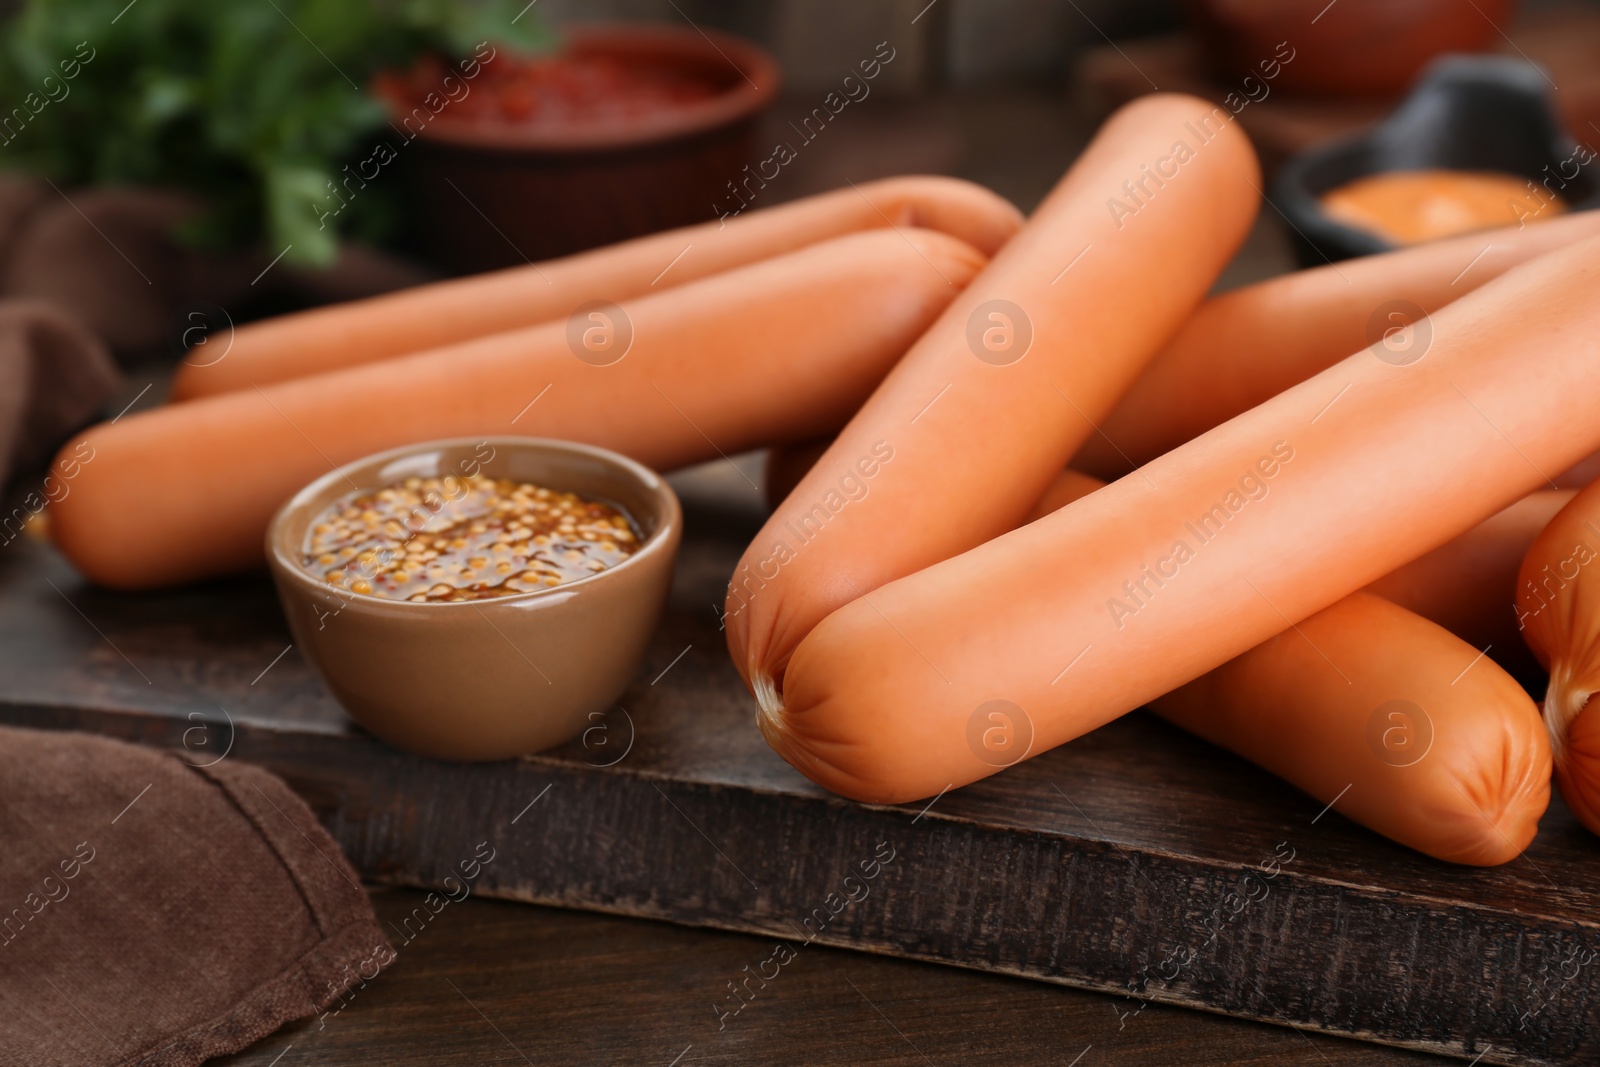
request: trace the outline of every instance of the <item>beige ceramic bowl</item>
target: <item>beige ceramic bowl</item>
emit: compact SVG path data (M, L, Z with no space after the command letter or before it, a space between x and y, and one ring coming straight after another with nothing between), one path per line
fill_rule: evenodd
M489 438L426 443L382 453L331 472L301 490L277 512L267 532L267 556L296 647L310 660L344 708L367 730L400 747L432 757L465 760L506 758L558 745L583 730L591 713L608 709L635 675L664 605L681 536L682 518L676 495L659 475L622 455L580 444L528 438ZM412 603L333 590L300 564L309 526L328 504L356 488L371 491L413 476L472 475L480 471L487 476L527 481L621 506L644 534L638 552L608 570L551 589L488 600L447 603Z

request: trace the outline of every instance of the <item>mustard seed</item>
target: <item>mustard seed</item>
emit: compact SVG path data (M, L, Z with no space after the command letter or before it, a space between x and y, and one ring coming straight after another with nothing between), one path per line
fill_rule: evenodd
M351 592L414 602L460 602L506 596L561 585L605 570L633 554L641 541L628 517L614 506L528 483L479 476L408 479L378 490L353 493L331 504L312 526L302 564L334 587L347 584ZM412 583L431 582L425 589Z

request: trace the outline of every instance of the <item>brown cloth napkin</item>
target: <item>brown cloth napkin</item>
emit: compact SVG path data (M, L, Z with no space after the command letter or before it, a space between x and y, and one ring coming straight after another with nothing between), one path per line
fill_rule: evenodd
M47 302L27 299L0 299L0 485L10 472L43 463L66 436L96 415L123 380L104 344L65 313Z
M173 190L115 187L59 189L42 180L14 173L0 173L0 295L44 299L63 309L122 356L177 355L177 335L182 333L181 310L198 304L219 305L240 322L251 305L303 306L376 295L432 279L431 271L353 242L343 246L339 258L326 269L299 269L276 260L277 250L251 249L224 251L197 249L178 240L174 231L197 215L201 206L193 197Z
M315 1014L395 957L353 872L306 806L275 776L232 759L201 767L181 756L81 734L0 729L0 1064L4 1067L178 1067L239 1050L293 1019Z
M174 191L124 188L59 189L40 179L0 172L0 488L12 474L42 464L70 433L99 416L122 382L112 357L177 359L186 322L184 308L219 307L232 317L242 317L254 306L304 306L366 297L431 280L431 272L356 243L343 246L338 260L327 270L296 269L259 250L216 252L187 247L173 235L199 208L193 198Z

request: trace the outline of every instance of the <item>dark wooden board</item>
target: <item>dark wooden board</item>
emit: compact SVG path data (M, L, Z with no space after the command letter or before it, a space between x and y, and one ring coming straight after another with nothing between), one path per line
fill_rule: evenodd
M737 1017L722 1027L710 1008L732 977L772 954L771 940L570 911L470 899L444 906L409 942L400 934L397 962L355 991L328 1015L295 1023L214 1067L524 1067L531 1064L643 1065L647 1067L948 1067L1028 1067L1445 1067L1435 1057L1158 1006L1124 1019L1117 998L999 976L817 947L799 952ZM380 922L397 927L429 904L418 890L379 890L372 895Z
M955 965L1116 993L1126 1013L1154 1001L1498 1063L1576 1064L1600 1062L1600 859L1596 843L1556 806L1527 856L1495 871L1448 867L1377 838L1260 771L1140 714L923 807L870 807L841 800L805 781L766 748L753 724L753 707L727 660L713 604L760 515L752 503L688 496L688 536L668 613L642 671L605 728L561 750L495 765L450 765L402 754L352 728L290 643L269 583L260 575L165 593L124 595L91 588L45 545L24 536L0 548L0 722L40 728L82 729L183 750L197 764L225 755L271 767L304 794L367 879L402 885L448 887L480 841L499 850L475 883L479 894L746 932ZM845 903L846 878L886 847L895 853L861 901ZM1293 853L1268 879L1259 866Z

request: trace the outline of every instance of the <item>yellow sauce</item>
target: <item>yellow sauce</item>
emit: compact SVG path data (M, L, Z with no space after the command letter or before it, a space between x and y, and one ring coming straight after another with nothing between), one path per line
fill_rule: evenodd
M1376 235L1398 245L1411 245L1478 230L1548 219L1568 210L1557 195L1518 176L1503 173L1440 170L1381 173L1361 178L1329 191L1320 197L1323 210L1334 220Z
M627 516L611 505L528 483L478 476L463 478L447 475L442 478L410 478L381 490L353 492L332 502L316 520L309 534L302 565L331 586L379 598L420 602L455 602L489 599L537 591L583 578L616 565L639 549L640 540Z

